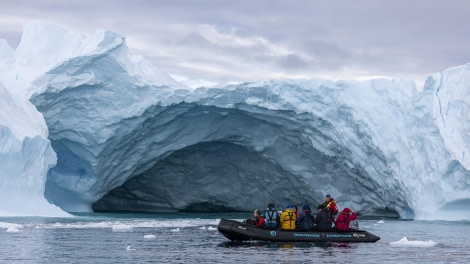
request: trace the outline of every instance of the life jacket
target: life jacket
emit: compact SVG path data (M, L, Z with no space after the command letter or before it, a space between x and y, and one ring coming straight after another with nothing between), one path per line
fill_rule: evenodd
M275 208L267 208L264 219L265 224L265 227L270 228L277 228L278 217L279 217L278 213Z
M326 202L326 201L323 203L330 213L330 222L335 222L335 217L338 212L338 209L336 205L336 202L332 197L329 202Z
M295 228L296 219L296 215L292 208L287 208L281 215L281 229L288 230L294 230Z
M326 206L330 212L333 217L338 213L338 208L337 208L335 200L332 197L329 202L326 205Z

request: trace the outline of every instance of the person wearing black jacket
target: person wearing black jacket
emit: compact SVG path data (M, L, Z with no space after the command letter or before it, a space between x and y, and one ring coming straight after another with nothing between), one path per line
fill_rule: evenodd
M315 221L316 227L315 225L315 230L324 231L328 231L331 229L332 225L331 219L331 215L329 211L324 204L322 204L318 206L318 209L319 211L316 218L315 217Z

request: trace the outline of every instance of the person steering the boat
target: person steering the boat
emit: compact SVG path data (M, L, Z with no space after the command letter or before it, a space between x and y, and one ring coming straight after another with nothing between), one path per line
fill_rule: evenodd
M331 217L330 221L333 222L334 222L336 214L338 213L338 210L335 199L333 198L328 194L327 194L325 198L325 202L323 203L330 213Z

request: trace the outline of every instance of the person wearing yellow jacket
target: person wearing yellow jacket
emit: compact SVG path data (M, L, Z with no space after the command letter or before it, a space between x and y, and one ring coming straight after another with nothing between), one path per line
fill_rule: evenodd
M291 204L287 204L286 208L282 213L280 217L280 225L282 230L295 230L296 218L296 216L293 208Z

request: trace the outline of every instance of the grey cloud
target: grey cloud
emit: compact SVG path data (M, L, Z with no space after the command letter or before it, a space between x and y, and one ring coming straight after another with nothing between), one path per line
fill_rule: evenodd
M308 62L306 61L300 56L296 54L288 54L288 55L280 57L278 60L279 65L284 69L288 71L296 71L304 69L308 67Z
M368 75L409 76L424 75L468 62L470 55L470 32L467 26L470 22L470 2L453 0L382 1L370 0L346 1L228 1L209 0L153 1L147 0L125 1L93 1L89 0L51 1L18 1L3 1L0 8L0 17L13 17L26 20L41 20L57 23L71 30L89 34L98 29L109 29L125 35L129 42L139 44L134 47L129 45L130 51L141 53L161 69L173 74L217 80L233 79L245 81L250 72L249 79L270 78L277 75L297 73L313 77L319 72L336 77L346 69L352 69L361 74ZM229 44L215 41L207 32L198 30L201 25L212 26L218 34L249 41L258 38L264 40L246 45ZM0 38L6 38L13 46L22 32L7 30L0 19ZM217 74L213 68L221 69Z

